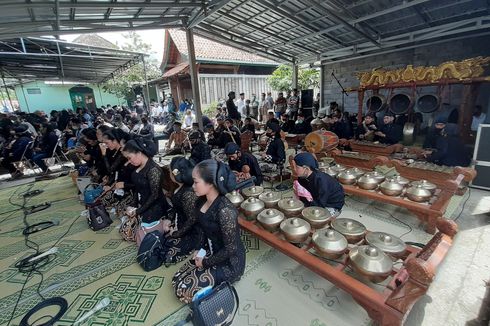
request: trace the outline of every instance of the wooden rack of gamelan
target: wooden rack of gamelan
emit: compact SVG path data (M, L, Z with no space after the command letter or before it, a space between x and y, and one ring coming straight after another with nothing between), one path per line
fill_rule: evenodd
M444 219L438 220L437 227L439 231L422 249L409 245L402 259L402 266L398 268L393 267L388 283L382 292L375 290L359 279L344 272L349 264L348 248L344 255L333 263L335 261L323 259L311 253L312 245L311 237L314 231L312 230L307 241L299 247L285 240L280 231L272 233L262 228L257 221L249 221L240 216L239 225L245 230L251 233L263 241L335 285L350 294L357 303L364 308L370 317L380 325L385 326L402 325L403 320L417 300L426 293L434 277L438 266L444 258L452 244L452 239L457 231L456 223ZM363 240L356 245L363 244Z

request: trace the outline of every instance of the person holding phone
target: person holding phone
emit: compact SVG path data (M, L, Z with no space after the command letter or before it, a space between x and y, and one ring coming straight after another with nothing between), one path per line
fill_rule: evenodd
M238 211L228 199L225 194L235 189L236 183L235 175L226 164L210 159L201 162L193 170L192 175L194 183L193 188L198 197L193 216L186 224L198 226L202 233L201 248L206 251L206 255L202 257L203 250L198 256L198 251L194 253L193 258L182 266L172 279L172 284L178 299L186 303L190 303L194 295L204 287L218 285L225 281L232 283L240 279L245 269L245 249L240 237L238 222Z

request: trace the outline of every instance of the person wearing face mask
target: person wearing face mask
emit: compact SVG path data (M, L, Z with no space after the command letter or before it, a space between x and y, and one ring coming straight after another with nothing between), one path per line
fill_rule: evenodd
M378 129L375 122L375 115L371 113L365 116L364 120L361 125L357 128L358 134L358 139L369 141L373 141L375 136L374 134Z
M299 134L307 134L313 131L312 130L311 124L305 121L305 117L303 113L298 113L297 119L295 123L295 125L292 132L290 133Z
M190 303L194 295L200 290L208 286L215 286L224 282L234 283L240 279L244 272L246 259L244 246L240 238L240 229L238 223L238 211L225 195L236 188L236 181L235 176L226 164L210 159L200 163L193 169L192 176L194 182L193 189L198 198L196 202L194 212L179 232L172 233L170 237L175 237L195 226L201 230L201 235L200 247L206 252L204 257L197 256L197 252L194 253L193 258L182 265L172 279L172 285L178 299L185 303Z
M193 124L192 122L192 127L191 132L197 132L199 135L202 141L206 141L205 133L200 129L199 128L199 123L195 122Z
M293 133L295 125L295 124L294 120L289 120L289 118L287 114L282 114L281 117L280 123L279 123L281 130L282 131L288 133Z
M168 204L164 195L162 186L163 182L163 171L152 158L156 153L156 146L152 141L141 138L137 138L129 141L125 144L123 152L125 156L132 165L136 167L131 176L135 194L132 203L125 213L131 218L139 215L143 226L149 227L143 224L152 224L151 226L159 222L161 218L167 215L168 208ZM134 210L129 208L137 208Z
M241 134L238 128L234 125L234 121L229 118L225 120L224 125L224 129L220 136L220 148L224 148L225 145L230 142L234 142L240 146L241 144L241 138L240 136Z
M303 197L299 197L305 204L305 206L319 206L327 209L334 218L339 215L345 203L344 194L344 190L341 184L335 179L329 175L318 170L318 163L315 158L311 153L305 152L297 154L294 158L294 169L297 176L299 184L311 194L312 200L310 201Z
M423 154L424 158L429 162L440 165L451 166L468 166L471 162L470 152L468 151L458 135L456 126L450 128L447 123L447 119L444 117L438 117L435 121L432 142L432 148L434 149L424 151Z
M172 155L181 154L183 150L184 144L185 138L186 140L187 134L183 131L181 129L181 123L177 121L173 123L173 131L169 138L168 142L167 142L165 151L167 155ZM172 147L173 144L173 149Z
M277 170L277 164L285 161L286 157L284 141L281 139L280 128L278 124L274 123L268 123L267 125L266 134L268 138L265 149L265 151L260 153L263 163L260 163L260 166L263 171L274 172Z
M209 145L203 141L199 132L197 131L191 131L189 135L189 139L191 150L191 154L189 159L194 165L200 163L200 162L211 158L211 149Z
M225 147L224 151L228 158L228 163L232 171L234 171L237 176L237 182L243 181L251 177L255 177L255 185L261 185L263 181L263 176L258 161L256 157L250 153L246 152L242 152L237 144L233 143L228 143Z

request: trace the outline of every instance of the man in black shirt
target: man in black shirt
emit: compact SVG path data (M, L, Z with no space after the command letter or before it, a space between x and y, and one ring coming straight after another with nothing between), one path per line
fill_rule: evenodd
M248 173L255 178L255 185L261 185L263 181L263 176L257 158L251 154L246 152L242 152L237 144L233 143L228 143L225 147L224 151L228 158L228 163L231 169L239 174L242 173Z
M394 117L391 113L386 113L383 119L384 124L379 131L375 132L375 136L378 136L374 139L382 143L387 144L395 144L401 141L403 136L403 130L401 126L392 122L394 122Z
M303 113L298 113L297 119L295 123L293 131L291 131L291 133L298 134L309 134L311 131L312 133L312 128L310 124L305 119L305 117Z
M188 137L191 145L191 154L189 159L195 166L202 161L206 160L211 158L211 149L209 145L204 142L201 138L199 131L191 131Z
M344 205L344 191L342 185L335 179L329 175L318 170L318 164L317 162L311 153L304 152L296 155L294 159L295 164L294 168L297 175L299 184L307 190L311 194L312 202L303 197L299 198L308 206L317 206L325 208L329 211L332 216L338 216L340 213Z
M232 142L237 143L240 147L241 143L240 132L238 128L234 125L234 121L230 118L229 118L225 120L224 127L225 127L220 137L220 147L223 148L227 143Z
M230 91L228 95L228 99L226 102L226 106L228 114L228 117L235 120L240 120L241 118L241 116L239 112L238 113L238 109L234 102L235 97L235 93L234 91Z

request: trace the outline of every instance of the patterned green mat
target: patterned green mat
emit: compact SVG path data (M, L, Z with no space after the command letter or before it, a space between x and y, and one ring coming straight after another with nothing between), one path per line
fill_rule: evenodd
M171 325L185 317L188 311L174 296L171 286L171 278L179 266L163 267L149 273L144 272L135 261L136 248L134 244L122 241L115 226L96 232L89 229L85 220L79 217L80 211L84 209L76 196L77 189L68 176L53 180L36 183L32 189L43 189L44 193L29 200L28 206L48 201L55 201L49 209L28 216L29 225L46 220L58 220L59 225L30 236L44 251L58 241L59 251L55 259L42 268L43 280L40 291L44 297L62 296L69 302L69 309L57 325L72 325L75 320L94 307L102 298L109 297L112 303L105 309L86 321L83 325ZM292 294L292 299L288 297L285 303L295 305L298 290L302 293L298 298L302 311L316 317L304 320L301 324L315 326L350 324L348 319L335 317L338 312L345 314L344 310L334 311L317 300L308 301L308 291L300 289L310 283L316 284L311 291L322 289L330 296L343 297L346 302L345 293L339 294L337 289L327 282L317 278L305 269L248 234L242 233L242 239L247 249L247 269L243 279L236 285L243 300L235 325L285 325L284 318L288 316L297 317L294 310L284 306L281 313L277 312L278 307L270 304ZM27 275L20 274L14 266L16 261L33 253L26 246L22 235L23 223L20 211L9 213L14 207L8 202L11 195L14 202L21 202L18 194L28 189L28 184L0 190L0 285L0 325L6 325L18 300L20 300L11 325L17 325L22 317L41 300L36 290L42 277L34 275L27 283L20 298L19 294ZM392 230L393 234L399 235L407 231L408 227L375 208L385 208L414 229L404 240L424 241L431 237L417 228L417 220L409 216L397 207L365 204L362 199L347 199L346 213L361 219L371 229L376 227ZM365 316L359 307L351 306L353 311L358 311L359 318L351 320L365 324ZM461 198L455 196L448 210L457 211ZM287 275L304 275L301 287ZM264 291L269 284L275 289L270 293ZM290 269L294 274L279 274Z

